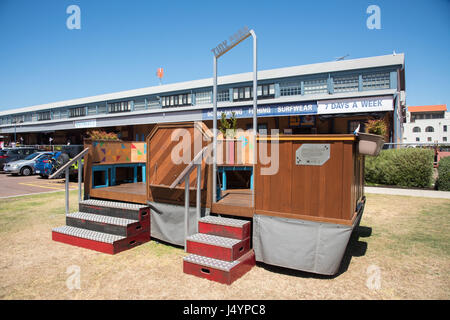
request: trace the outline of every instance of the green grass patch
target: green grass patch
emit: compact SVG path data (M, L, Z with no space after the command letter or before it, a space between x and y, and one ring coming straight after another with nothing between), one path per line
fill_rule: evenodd
M28 225L30 221L46 223L52 216L60 214L65 215L65 198L64 191L60 192L30 195L5 199L4 198L0 207L0 234L4 234L9 232L13 232L17 230L22 229L24 225ZM78 190L74 190L70 192L69 204L71 212L76 211L78 206L77 198Z

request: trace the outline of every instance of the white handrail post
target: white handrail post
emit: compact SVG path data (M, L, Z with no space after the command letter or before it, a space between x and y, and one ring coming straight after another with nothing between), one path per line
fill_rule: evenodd
M81 191L82 185L81 181L82 179L82 174L83 166L82 159L78 159L78 194L78 201L81 202L82 200L82 189Z
M257 157L257 129L258 131L257 124L257 39L256 34L253 29L249 31L253 38L253 173L252 175L254 180L256 167ZM253 180L252 202L253 208L255 205L255 184Z
M196 214L197 218L196 229L198 233L198 223L201 217L201 164L200 162L197 166L197 183L196 202Z
M188 224L189 206L189 175L186 175L185 178L185 222L184 220L185 228L185 252L187 252L187 240L186 240L188 236Z
M217 178L216 174L217 170L217 58L215 55L213 58L214 62L213 63L213 171L212 188L213 193L212 202L216 204L216 198Z
M66 168L65 171L65 209L66 215L69 214L69 168Z

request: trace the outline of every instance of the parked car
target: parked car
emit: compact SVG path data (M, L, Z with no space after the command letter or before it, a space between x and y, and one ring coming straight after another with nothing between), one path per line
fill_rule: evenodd
M16 148L5 148L1 150L0 151L0 171L4 170L4 165L9 162L23 159L28 156L38 151L36 148L31 148L23 147L25 148L18 147Z
M4 171L7 173L16 174L20 174L25 176L29 176L35 172L35 164L36 160L49 154L51 153L49 152L37 152L29 155L23 159L9 162L4 165Z
M69 161L71 157L66 152L57 151L59 152L53 152L48 155L37 160L35 166L35 170L36 174L38 174L43 178L47 178L56 171ZM78 174L78 163L76 162L69 167L69 176L73 177ZM60 176L63 177L63 175Z

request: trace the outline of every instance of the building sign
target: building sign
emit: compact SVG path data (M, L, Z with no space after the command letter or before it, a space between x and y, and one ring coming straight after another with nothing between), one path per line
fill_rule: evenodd
M272 105L261 105L257 106L257 116L260 117L278 116L301 115L309 115L317 113L317 104L313 102L307 102L303 103L299 102L300 103L295 103ZM244 106L242 107L232 107L218 108L217 110L218 118L224 111L228 118L231 116L232 112L234 112L237 118L253 118L253 106ZM212 109L208 109L203 111L202 118L204 120L209 120L213 119L213 113Z
M373 112L386 111L393 111L393 96L383 96L381 97L370 97L354 99L326 100L318 101L318 114L325 114L348 113Z
M217 59L219 57L250 36L251 35L247 25L239 30L234 34L230 36L228 40L225 40L217 45L215 48L211 49L211 50Z
M330 156L330 144L309 144L305 143L300 146L296 151L296 165L311 165L320 166L329 160Z
M77 128L89 128L96 127L96 121L94 118L93 120L79 121L74 121L74 127Z

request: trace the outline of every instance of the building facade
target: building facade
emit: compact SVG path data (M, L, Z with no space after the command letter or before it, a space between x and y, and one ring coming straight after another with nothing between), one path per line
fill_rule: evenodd
M386 142L401 142L405 112L405 67L403 54L389 55L314 64L258 71L258 130L277 129L284 134L309 133L350 133L359 125L364 130L364 123L369 119L384 119L390 131L385 138ZM24 144L48 144L50 139L56 144L81 143L89 130L97 128L118 133L121 139L142 141L156 123L192 121L203 121L212 128L212 94L213 78L150 87L40 105L0 112L0 133L9 143L15 140ZM234 111L238 119L238 128L249 129L252 125L252 72L219 77L217 94L218 111L228 114Z
M449 133L450 127L450 114L447 110L447 105L429 105L427 106L409 106L407 109L407 115L406 117L407 121L404 125L404 136L403 138L405 143L434 143L443 144L450 143L450 137Z

